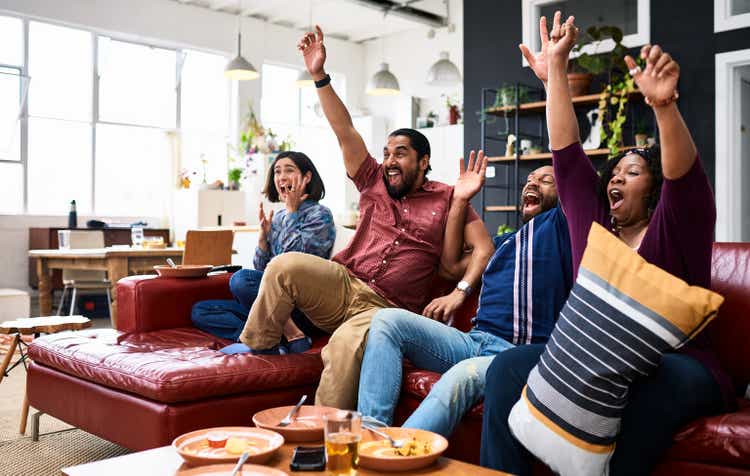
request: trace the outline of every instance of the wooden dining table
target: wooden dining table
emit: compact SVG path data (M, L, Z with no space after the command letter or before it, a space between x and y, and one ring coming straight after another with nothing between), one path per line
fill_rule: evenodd
M37 259L37 267L40 315L52 315L52 291L51 282L53 269L88 270L107 271L107 279L111 282L112 312L111 319L113 327L116 327L117 303L116 285L119 280L131 274L140 274L153 271L153 266L165 264L166 258L171 258L178 264L182 262L183 249L174 247L159 249L152 249L125 247L110 247L106 248L80 249L61 249L29 250L29 257Z

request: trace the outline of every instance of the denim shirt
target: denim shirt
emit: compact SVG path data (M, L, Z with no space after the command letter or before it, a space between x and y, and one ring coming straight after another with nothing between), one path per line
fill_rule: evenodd
M332 214L329 208L312 200L307 200L301 203L297 211L293 213L289 213L284 209L274 213L268 244L269 251L264 251L260 247L256 247L253 263L256 270L263 271L272 257L286 252L295 251L313 254L328 260L335 240L335 228Z

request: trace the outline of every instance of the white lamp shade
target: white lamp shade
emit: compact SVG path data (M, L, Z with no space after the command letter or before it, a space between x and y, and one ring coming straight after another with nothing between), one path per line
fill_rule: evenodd
M243 57L241 56L237 56L226 65L224 74L228 79L237 80L251 80L259 78L259 74L252 64Z
M307 70L302 70L298 75L295 83L298 87L302 88L307 87L311 87L315 84L313 79Z
M260 75L253 65L242 56L241 49L241 32L238 24L237 49L237 56L228 63L225 67L225 77L232 80L252 80L257 79Z
M399 84L395 76L389 71L387 63L382 63L378 72L372 77L368 83L366 91L368 95L378 96L389 95L398 95L400 92Z
M449 60L449 52L440 52L440 59L434 64L430 68L427 75L427 82L429 85L440 86L451 86L459 84L462 80L461 75L456 65Z

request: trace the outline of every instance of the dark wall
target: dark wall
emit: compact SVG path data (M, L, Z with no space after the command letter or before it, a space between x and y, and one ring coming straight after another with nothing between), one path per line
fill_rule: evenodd
M651 42L661 44L681 65L680 94L679 107L692 134L711 180L714 178L715 150L715 54L724 52L750 48L750 28L713 34L713 0L685 0L679 1L651 0ZM531 85L539 84L530 69L522 67L518 45L521 41L521 0L465 0L464 5L464 50L465 144L466 152L480 146L480 123L475 112L480 110L481 89L518 81ZM487 214L487 228L493 233L499 224L512 221L510 214ZM490 191L488 195L487 203L504 204L500 191ZM490 154L503 155L498 145ZM590 25L578 25L583 28ZM528 167L523 172L528 173Z

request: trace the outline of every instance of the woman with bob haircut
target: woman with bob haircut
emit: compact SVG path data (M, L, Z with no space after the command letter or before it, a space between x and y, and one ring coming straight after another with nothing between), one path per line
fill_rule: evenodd
M259 238L253 261L254 269L241 269L230 278L230 289L235 300L209 300L196 303L192 310L192 321L197 328L216 336L237 342L258 291L264 269L272 258L283 253L294 251L308 253L328 259L335 240L335 229L331 210L318 202L325 196L325 188L319 173L308 156L300 152L288 151L279 153L271 165L263 192L269 201L274 203L283 202L285 207L276 213L272 210L266 215L261 201L259 209ZM293 353L304 352L310 348L310 340L305 334L316 333L315 329L300 311L295 310L284 331L284 340L267 353ZM251 350L239 342L221 350L226 353L241 353Z

